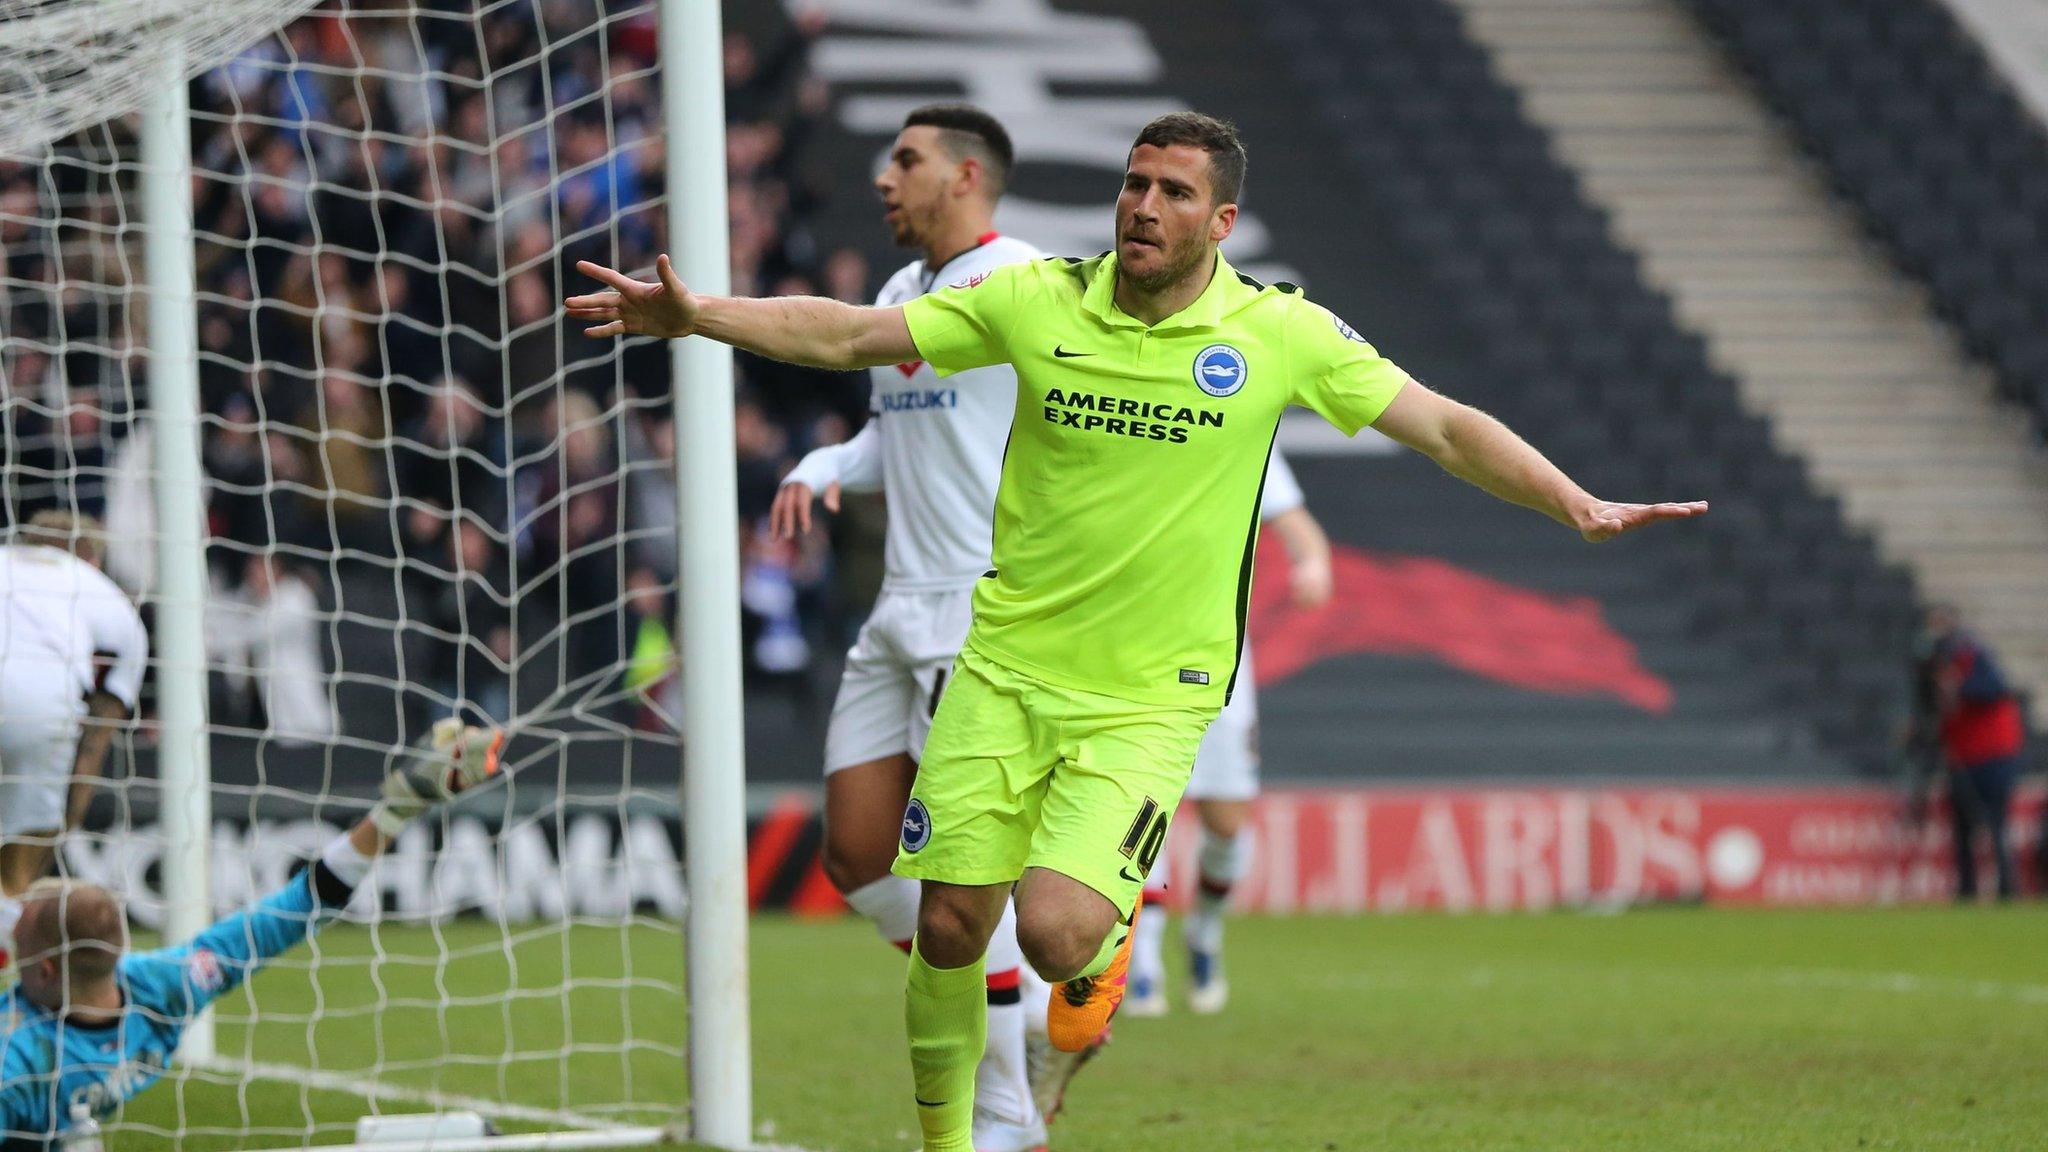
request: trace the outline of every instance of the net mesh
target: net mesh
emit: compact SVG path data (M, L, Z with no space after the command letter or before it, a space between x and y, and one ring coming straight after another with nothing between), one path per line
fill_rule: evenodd
M132 1101L116 1125L191 1148L336 1140L364 1113L474 1106L508 1129L667 1121L685 1097L675 794L673 448L666 355L658 346L596 344L562 328L555 308L579 257L644 269L664 241L653 9L645 0L372 3L282 4L0 3L6 104L0 106L0 297L7 522L53 507L97 515L108 527L107 569L150 613L156 526L135 137L135 54L175 27L196 70L190 86L210 604L206 623L214 789L213 900L222 913L268 891L363 808L391 761L446 714L512 725L511 782L410 831L359 892L350 915L220 1005L219 1055ZM120 891L144 932L161 922L152 709L147 700L86 831L64 845L65 867ZM66 41L63 23L118 9L122 21Z
M25 153L149 102L160 74L157 65L174 55L188 74L208 70L246 47L253 29L272 28L313 6L318 0L128 0L118 5L85 0L0 0L0 155Z

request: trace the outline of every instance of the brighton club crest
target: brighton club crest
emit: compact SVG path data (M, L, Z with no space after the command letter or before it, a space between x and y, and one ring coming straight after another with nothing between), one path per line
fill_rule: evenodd
M908 853L915 854L929 843L932 835L932 827L928 810L920 799L913 798L909 803L903 817L901 835L901 847Z
M1196 385L1206 394L1219 398L1233 395L1243 387L1248 377L1247 361L1238 350L1228 344L1217 344L1206 347L1196 355L1193 364L1193 375Z

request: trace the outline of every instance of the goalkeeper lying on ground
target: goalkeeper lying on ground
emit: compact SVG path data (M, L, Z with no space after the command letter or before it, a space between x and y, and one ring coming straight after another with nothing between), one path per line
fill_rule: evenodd
M179 946L128 954L124 911L117 896L92 884L45 881L29 889L18 906L0 903L0 944L13 924L20 983L0 999L0 1151L13 1152L54 1144L78 1116L104 1118L162 1077L188 1023L216 999L338 916L373 863L411 819L496 774L503 733L446 720L436 725L431 746L386 778L377 807L275 892Z

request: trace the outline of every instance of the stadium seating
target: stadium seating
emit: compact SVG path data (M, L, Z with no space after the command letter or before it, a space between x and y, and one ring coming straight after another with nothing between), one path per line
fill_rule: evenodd
M1646 286L1634 256L1612 241L1606 219L1585 197L1464 30L1456 11L1440 0L1393 0L1362 7L1339 0L1299 0L1271 12L1267 25L1345 150L1350 172L1395 230L1480 350L1481 375L1458 389L1521 428L1595 491L1707 495L1716 505L1703 527L1653 544L1693 644L1731 648L1770 685L1775 700L1810 717L1822 743L1871 770L1884 762L1916 612L1911 576L1881 564L1869 540L1846 527L1836 502L1817 493L1800 462L1777 451L1767 424L1742 410L1733 382L1710 366L1702 341L1677 326L1668 300Z
M2048 430L2048 337L2038 319L2048 312L2048 263L2041 258L2048 215L2048 137L1996 72L1976 41L1938 0L1812 0L1794 5L1759 0L1690 0L1825 164L1837 187L1857 204L1903 268L1929 285L1937 305L1978 355L1996 368L2002 388Z
M327 9L293 25L291 51L271 43L191 84L204 453L215 605L237 620L268 609L247 578L252 559L271 555L321 616L304 634L307 659L330 678L341 788L375 787L380 751L418 734L456 694L499 712L556 696L579 677L607 701L571 719L572 727L659 730L656 712L613 691L638 626L622 590L636 571L659 585L674 581L674 502L665 356L653 343L611 351L559 326L552 303L577 285L576 257L645 269L656 251L660 165L644 163L657 89L616 78L653 64L652 10L552 44L543 24L580 19L574 7L487 9L476 22L431 16L403 26L403 5L366 18L368 49ZM62 143L45 169L0 156L0 528L47 508L75 508L117 525L109 568L133 591L148 585L154 562L148 535L117 528L151 522L143 410L147 360L130 354L130 254L86 220L116 213L108 164L130 144L125 131ZM818 24L765 12L736 22L726 45L735 285L757 293L826 291L867 299L867 268L856 254L819 247L809 230L825 200L805 182L807 138L826 134L807 55ZM741 515L763 520L776 477L822 433L866 412L864 379L823 373L765 383L762 364L742 361ZM271 741L286 724L214 627L216 780L323 790L321 758ZM765 676L753 663L757 745L796 763L815 761L803 675ZM834 650L843 627L818 564L795 577L772 555L755 568L793 583L802 620ZM443 577L457 520L478 527L461 595ZM475 142L489 127L534 141L502 156ZM488 651L494 631L519 638L512 672ZM564 450L563 416L590 431L577 461ZM487 94L466 79L503 68ZM363 73L364 52L399 63ZM581 526L559 512L569 501L586 508ZM613 164L597 168L584 153L609 148ZM434 112L415 124L414 91ZM624 762L622 738L597 757Z

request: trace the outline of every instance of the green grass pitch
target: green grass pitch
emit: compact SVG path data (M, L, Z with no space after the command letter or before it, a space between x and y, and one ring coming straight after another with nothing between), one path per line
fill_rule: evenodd
M1671 909L1613 915L1244 919L1231 927L1233 1004L1225 1016L1123 1021L1110 1051L1077 1081L1054 1137L1061 1152L1175 1150L1683 1152L1697 1150L2021 1149L2043 1147L2041 1057L2048 1049L2048 913L2041 908L1814 911ZM440 931L458 959L438 966L432 929L382 929L386 964L370 967L371 934L350 927L327 934L317 986L304 969L269 972L253 985L263 1022L247 1023L248 1000L229 1003L221 1048L266 1062L360 1071L384 1062L387 1082L552 1108L680 1098L685 1078L674 1055L650 1047L623 1058L604 1048L625 1036L672 1046L684 1033L679 981L676 935L662 928L541 930L506 953L487 924L461 921ZM765 1139L825 1152L904 1152L916 1145L901 1031L901 959L859 922L764 918L753 924L756 1111ZM261 1147L340 1138L368 1105L347 1093L213 1075L164 1084L129 1108L112 1148L165 1147L174 1129L209 1130L176 1142L182 1148ZM553 992L565 961L586 983L565 1000ZM401 1007L371 1013L378 986ZM615 1116L638 1123L658 1114L627 1109ZM438 1059L446 1034L458 1057Z

